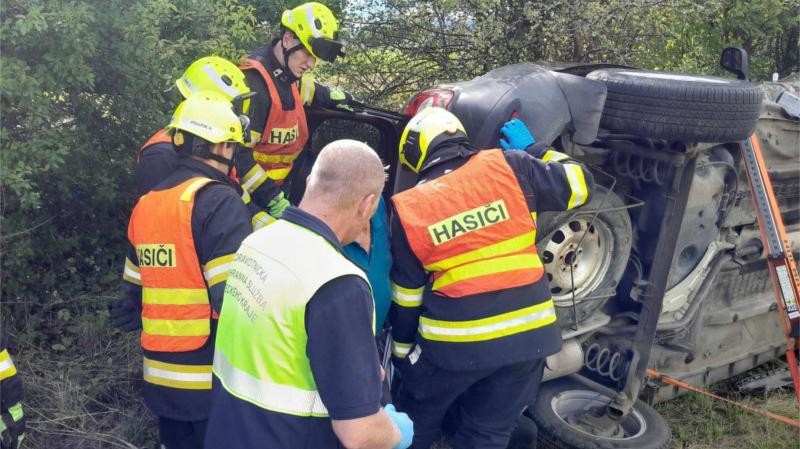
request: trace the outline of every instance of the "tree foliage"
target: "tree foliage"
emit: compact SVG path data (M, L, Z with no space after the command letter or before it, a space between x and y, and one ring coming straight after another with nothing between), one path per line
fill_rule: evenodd
M117 284L127 217L133 204L132 171L136 149L146 137L165 123L178 98L171 83L193 59L212 53L235 60L251 48L266 44L277 31L282 10L301 4L301 0L10 0L2 2L0 83L2 115L0 175L1 203L2 295L5 303L19 303L29 313L60 298L109 290ZM367 102L398 108L417 90L439 83L468 79L500 66L523 61L608 62L657 69L716 74L719 51L728 45L743 46L751 54L751 73L755 79L766 79L776 69L782 76L797 70L800 0L705 0L429 0L338 0L327 3L342 18L347 57L335 64L319 64L317 79L343 87Z

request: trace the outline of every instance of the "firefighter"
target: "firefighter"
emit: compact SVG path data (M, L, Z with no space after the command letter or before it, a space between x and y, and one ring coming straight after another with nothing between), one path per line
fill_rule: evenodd
M242 183L251 193L254 201L268 210L272 218L279 218L289 202L281 188L309 137L309 133L303 104L351 111L351 96L339 90L331 89L314 82L309 71L314 68L318 59L331 62L343 54L342 43L338 41L339 25L334 15L325 5L315 2L308 2L282 13L280 34L266 46L257 48L242 60L242 66L251 90L255 91L251 136L248 146L253 148L256 165L238 167Z
M547 280L535 246L536 211L569 210L587 202L593 179L584 166L541 144L525 151L478 150L469 143L463 126L453 114L443 108L428 107L411 119L400 138L400 163L419 175L417 186L392 196L395 213L391 226L393 258L391 319L394 361L403 378L396 398L398 409L407 412L415 423L414 449L428 448L437 439L446 409L458 399L461 420L454 436L454 448L505 449L515 420L536 393L547 356L561 350L561 338ZM520 149L519 128L504 127L504 146Z
M247 114L250 106L250 92L244 75L237 66L224 58L213 56L207 56L194 61L174 83L184 100L192 93L203 91L209 91L217 93L239 106L242 114ZM138 196L142 196L174 172L179 164L179 156L173 143L171 133L165 129L161 129L149 138L142 146L137 154L135 173L135 183Z
M304 196L298 207L290 207L278 221L253 233L242 244L231 264L222 312L220 316L214 365L214 397L205 448L321 448L405 449L411 442L413 427L409 418L389 405L381 409L381 369L374 340L375 315L370 287L363 271L342 255L341 246L355 240L375 213L385 180L382 162L368 145L352 140L338 140L323 147L311 171Z
M121 330L142 329L141 342L143 350L144 402L159 421L159 436L163 449L201 448L210 406L211 369L218 312L221 306L228 265L240 243L252 231L248 211L240 197L240 186L230 178L235 151L243 142L247 119L234 113L232 105L226 98L212 92L201 91L193 94L179 105L166 129L182 157L177 168L151 191L140 198L133 211L128 228L129 249L123 273L123 296L112 310L111 318ZM140 310L140 315L133 319L127 311L130 307Z
M25 435L26 422L21 401L23 400L23 386L22 381L10 356L5 340L0 335L0 449L16 449L20 447Z

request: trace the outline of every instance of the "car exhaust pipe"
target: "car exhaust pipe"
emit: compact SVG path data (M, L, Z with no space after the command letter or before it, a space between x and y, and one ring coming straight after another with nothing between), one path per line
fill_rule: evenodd
M584 353L582 347L577 339L573 338L565 341L560 352L547 357L542 382L547 381L578 372L583 367Z

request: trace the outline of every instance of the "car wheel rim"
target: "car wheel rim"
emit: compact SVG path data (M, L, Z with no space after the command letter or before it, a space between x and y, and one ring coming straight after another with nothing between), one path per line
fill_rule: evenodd
M598 216L590 226L591 216L576 216L567 221L546 237L541 256L549 283L553 300L557 303L571 301L574 284L574 297L579 298L596 289L606 278L613 264L613 234L609 226Z
M604 407L612 401L608 397L595 391L587 390L566 390L555 395L551 401L551 408L555 415L566 425L573 429L594 439L619 440L628 440L640 437L647 431L647 423L642 414L635 408L631 409L629 415L607 434L603 435L594 434L587 426L582 426L576 423L580 413L594 407Z

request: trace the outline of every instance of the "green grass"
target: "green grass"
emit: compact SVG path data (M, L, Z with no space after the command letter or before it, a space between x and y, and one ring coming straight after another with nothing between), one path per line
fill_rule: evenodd
M111 297L80 297L66 300L51 308L18 314L18 320L4 329L17 344L16 364L25 381L26 397L24 408L29 421L24 449L58 449L154 448L156 439L156 420L145 408L141 399L141 352L136 334L123 334L111 329L104 307ZM675 449L800 449L800 432L795 428L695 394L691 393L657 406L658 411L669 421L673 433ZM745 403L796 419L800 418L800 413L792 391L779 391L765 395L742 398ZM436 449L449 449L440 443Z
M795 449L800 448L800 429L781 423L734 406L693 393L690 393L665 403L659 404L656 408L669 423L673 434L673 449ZM731 397L754 407L800 420L800 410L794 398L794 392L789 390L771 392L765 395L739 398Z

